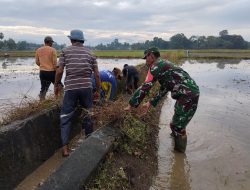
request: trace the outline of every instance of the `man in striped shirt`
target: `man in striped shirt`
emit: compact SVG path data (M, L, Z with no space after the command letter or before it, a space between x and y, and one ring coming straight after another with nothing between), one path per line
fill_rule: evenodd
M86 113L83 119L83 127L85 130L85 134L86 136L90 135L93 131L93 122L91 116L91 110L93 103L93 99L91 77L92 72L94 72L98 93L100 88L100 80L97 62L96 57L92 54L90 50L83 46L85 39L82 31L78 30L72 30L69 37L71 41L72 45L62 50L59 60L59 67L56 72L55 89L55 94L58 94L59 89L58 88L59 81L61 80L65 67L66 71L66 75L64 83L65 87L64 91L65 91L63 103L60 118L61 136L63 148L63 156L69 156L69 146L68 148L71 121L78 102L83 109Z

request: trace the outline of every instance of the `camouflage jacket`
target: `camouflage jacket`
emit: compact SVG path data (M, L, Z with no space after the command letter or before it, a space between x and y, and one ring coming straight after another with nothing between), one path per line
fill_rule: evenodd
M150 100L151 105L156 106L160 99L164 96L170 91L173 99L177 99L182 96L185 96L190 98L194 97L199 96L199 88L196 84L194 80L190 77L188 73L183 70L183 69L168 61L165 61L159 58L149 69L145 82L138 88L129 102L131 106L136 107L140 104L146 95L148 95L150 90L157 80L160 84L160 89L156 95Z

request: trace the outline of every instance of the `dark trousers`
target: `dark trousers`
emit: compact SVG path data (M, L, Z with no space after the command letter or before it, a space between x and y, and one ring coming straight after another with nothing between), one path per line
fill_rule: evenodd
M40 96L40 100L44 100L47 92L51 83L53 83L54 85L56 71L40 71L39 77L40 75L41 88L39 98Z
M62 144L63 146L69 143L69 137L71 128L71 124L74 113L77 106L78 102L85 112L83 118L83 124L82 128L86 129L85 130L85 135L87 136L93 132L93 122L91 116L91 110L93 103L93 99L92 88L88 88L84 89L78 89L66 91L64 97L60 118L61 136Z
M133 94L134 92L138 87L139 79L139 75L137 74L128 74L127 81L127 91L129 94Z

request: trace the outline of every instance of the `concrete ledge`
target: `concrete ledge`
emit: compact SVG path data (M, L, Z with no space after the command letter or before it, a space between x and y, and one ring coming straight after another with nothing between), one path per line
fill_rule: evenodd
M105 156L111 149L115 140L120 137L121 134L117 128L109 126L106 126L96 131L79 146L64 162L55 172L51 174L48 178L38 189L41 190L49 190L53 189L54 190L58 189L62 190L68 190L81 189L84 184L86 184L93 173L105 157Z
M29 174L32 172L47 159L54 154L54 153L61 145L60 135L59 118L60 111L59 107L55 107L49 110L45 110L40 113L30 117L24 120L16 122L6 126L0 127L0 189L12 189L19 183ZM72 130L72 137L80 131L80 124L76 119L74 126ZM77 117L80 114L76 114Z

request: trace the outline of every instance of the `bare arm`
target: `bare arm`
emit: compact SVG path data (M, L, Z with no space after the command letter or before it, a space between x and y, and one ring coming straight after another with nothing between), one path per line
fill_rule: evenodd
M60 89L59 83L60 85L61 83L61 81L64 70L64 67L63 66L59 66L56 70L56 73L54 87L54 92L57 97Z
M40 61L39 60L38 53L37 50L35 55L36 61L36 63L39 67L40 65Z
M60 84L60 80L61 81L64 70L64 67L63 66L59 66L56 70L55 82L55 86L56 85Z
M96 64L93 68L96 82L96 87L98 92L101 86L100 76L99 72L98 67Z

